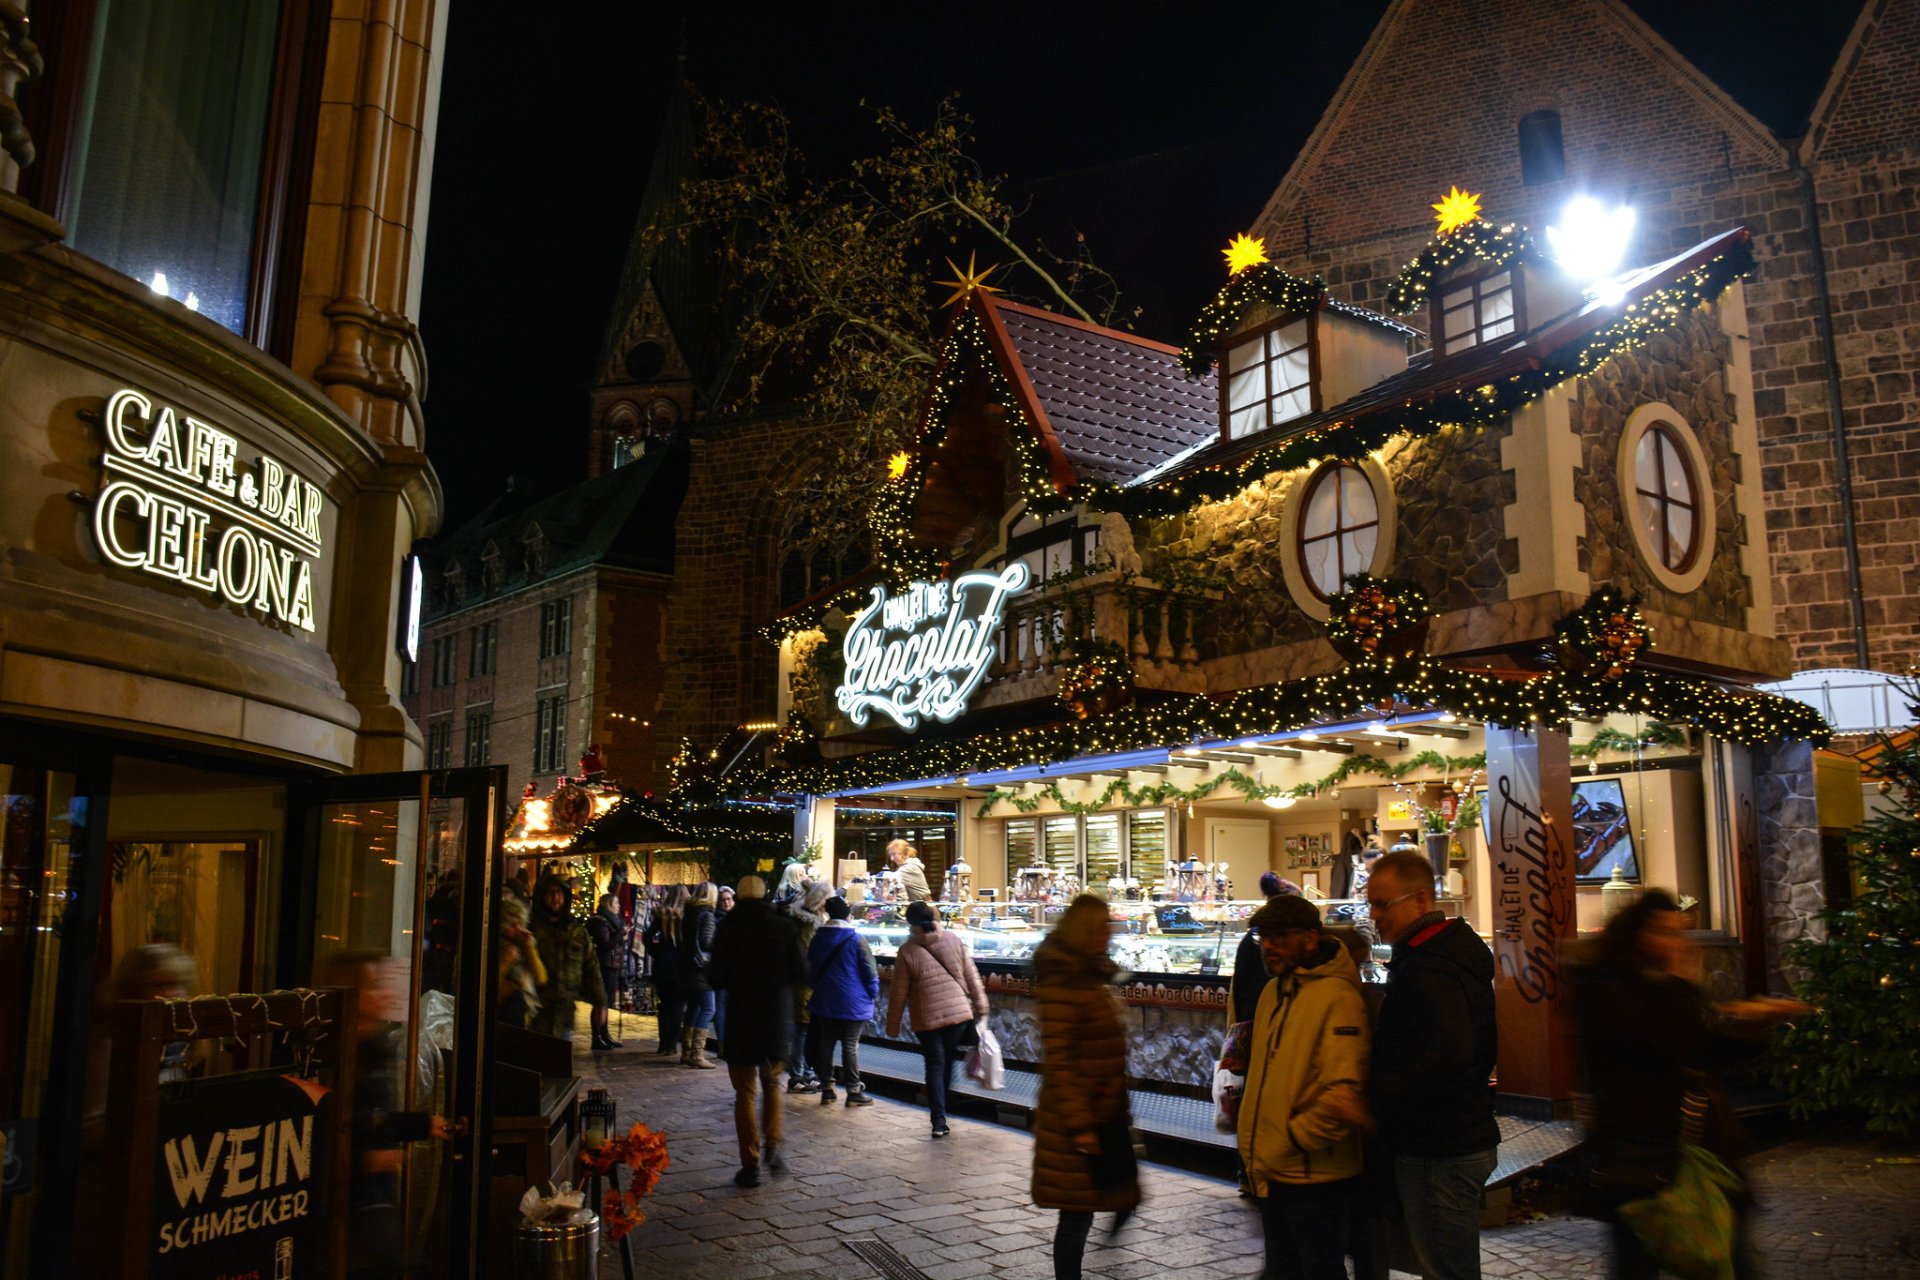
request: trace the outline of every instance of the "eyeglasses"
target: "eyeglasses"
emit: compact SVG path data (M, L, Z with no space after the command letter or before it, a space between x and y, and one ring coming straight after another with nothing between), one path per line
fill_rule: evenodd
M1385 902L1380 902L1370 897L1366 900L1370 913L1377 914L1390 909L1398 904L1419 896L1417 891L1402 894Z

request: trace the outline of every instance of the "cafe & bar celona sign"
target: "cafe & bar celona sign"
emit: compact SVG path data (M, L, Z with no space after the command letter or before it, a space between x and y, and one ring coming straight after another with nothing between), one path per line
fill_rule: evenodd
M837 706L857 726L865 726L872 711L882 712L907 731L917 728L923 715L945 723L961 714L995 658L1005 602L1029 584L1028 566L1016 561L997 572L972 572L943 583L915 582L898 595L889 596L876 585L865 608L851 621L842 644L846 675L836 694Z
M107 400L102 419L106 445L102 487L94 506L92 525L97 550L111 564L186 585L271 621L310 632L314 631L314 577L322 546L320 519L324 499L318 487L272 455L242 451L241 442L226 431L151 400L136 390L119 390Z

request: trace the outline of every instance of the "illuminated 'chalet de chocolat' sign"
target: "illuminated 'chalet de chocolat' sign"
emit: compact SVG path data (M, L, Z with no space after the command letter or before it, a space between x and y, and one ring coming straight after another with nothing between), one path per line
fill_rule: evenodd
M277 459L263 454L243 462L236 436L152 400L134 390L120 390L107 400L102 420L107 448L102 462L105 480L93 510L93 532L99 551L111 563L185 585L293 627L313 632L315 564L323 550L320 523L323 499L320 489Z
M945 723L962 713L998 651L996 643L1006 600L1026 587L1030 574L1024 562L1013 562L998 572L972 572L945 583L913 583L901 594L890 597L874 586L868 605L851 621L843 642L846 675L836 694L838 708L857 726L865 726L871 711L881 711L905 729L914 730L923 715Z

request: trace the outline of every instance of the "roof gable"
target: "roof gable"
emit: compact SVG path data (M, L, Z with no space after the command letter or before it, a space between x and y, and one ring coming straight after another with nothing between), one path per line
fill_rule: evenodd
M1803 159L1836 158L1913 144L1920 132L1920 0L1872 0L1864 6L1812 112L1808 133L1802 144Z
M1785 165L1786 150L1763 125L1617 0L1571 0L1556 6L1498 3L1464 6L1439 0L1394 0L1255 223L1277 259L1314 247L1426 231L1425 206L1451 182L1470 183L1504 219L1537 220L1533 202L1566 195L1560 184L1527 189L1520 179L1517 121L1532 109L1561 111L1569 177L1593 189L1626 191L1661 170ZM1677 92L1698 107L1700 129L1673 129L1670 103ZM1608 79L1606 120L1579 106L1600 69ZM1382 207L1423 215L1421 223L1383 228L1378 217Z

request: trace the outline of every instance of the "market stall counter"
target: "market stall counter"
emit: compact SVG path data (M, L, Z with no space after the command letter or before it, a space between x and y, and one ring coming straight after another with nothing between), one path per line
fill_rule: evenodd
M1134 1091L1210 1101L1213 1076L1229 1025L1229 997L1236 948L1257 902L1226 902L1209 904L1115 903L1111 955L1123 972L1117 989L1126 1007L1129 1085ZM1040 1056L1040 1035L1030 959L1062 907L1039 904L940 904L950 922L946 928L967 943L987 987L992 1008L990 1024L1010 1068L1035 1070ZM909 1029L895 1040L885 1036L892 958L910 931L889 909L873 908L873 919L855 925L872 949L881 971L881 996L863 1044L914 1052L904 1080L919 1080L917 1044ZM1330 924L1355 923L1355 903L1320 903ZM890 1055L863 1055L863 1071L886 1075ZM1370 982L1383 979L1374 966L1366 966Z

